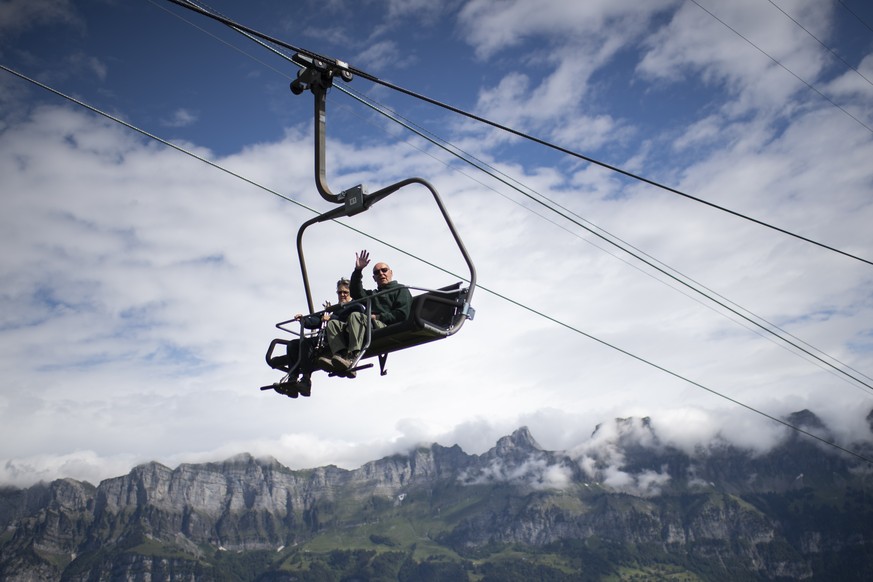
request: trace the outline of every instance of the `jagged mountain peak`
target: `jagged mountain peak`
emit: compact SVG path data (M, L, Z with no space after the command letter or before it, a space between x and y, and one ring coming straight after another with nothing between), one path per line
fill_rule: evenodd
M786 421L793 426L798 428L806 432L817 435L831 441L835 440L835 435L831 428L817 415L808 409L804 409L799 411L791 413L786 417ZM790 435L790 441L795 442L807 440L805 436L796 431L792 431Z
M466 485L474 485L503 483L529 490L562 489L571 483L577 470L574 463L563 454L543 449L534 438L527 427L523 426L508 436L504 436L497 441L496 446L480 456L472 456L469 463L462 467L458 467L457 481Z
M319 560L316 545L336 536L345 552L349 538L358 538L369 552L376 545L394 546L394 555L414 549L395 532L398 516L424 531L438 531L429 541L461 555L483 556L486 548L513 547L556 548L563 540L611 539L630 548L635 565L639 559L635 547L665 548L657 564L675 555L678 564L702 564L699 579L713 573L712 548L718 548L718 564L749 563L731 578L777 579L823 577L833 573L835 554L822 558L823 547L855 551L859 537L869 546L871 506L864 488L867 476L845 457L792 440L762 456L734 447L717 447L692 455L671 447L666 429L659 444L653 422L642 416L604 422L584 447L567 452L544 450L524 426L501 438L485 455L466 455L459 446L426 445L348 470L331 465L302 471L285 468L274 459L241 454L219 462L183 465L172 470L158 463L142 464L125 477L104 480L97 488L67 478L21 491L0 491L0 573L0 578L13 580L10 573L27 572L15 579L143 579L143 572L153 580L194 579L207 570L255 564L244 552L256 550L280 556L276 569ZM820 420L807 411L799 411L791 420L807 428ZM822 562L831 570L815 577L813 567ZM580 560L576 544L567 545L574 564ZM286 572L258 579L290 578ZM34 576L33 563L42 569Z
M597 425L592 433L590 441L585 448L598 447L607 443L611 443L622 448L641 446L648 448L659 446L660 441L650 417L636 417L616 418L610 423L601 423Z
M256 457L246 451L232 456L224 460L221 464L227 466L239 466L256 465L262 467L282 467L281 463L275 458L269 455Z
M511 435L500 438L497 442L494 451L499 456L505 456L513 453L517 451L525 453L539 451L543 450L534 438L527 427L523 426L513 432Z
M132 469L127 477L132 477L139 480L152 480L157 478L161 475L171 473L172 469L156 461L151 461L136 466ZM126 477L117 477L114 479L122 479Z
M788 422L795 426L808 429L826 429L826 426L819 416L807 409L805 409L789 414L787 418Z

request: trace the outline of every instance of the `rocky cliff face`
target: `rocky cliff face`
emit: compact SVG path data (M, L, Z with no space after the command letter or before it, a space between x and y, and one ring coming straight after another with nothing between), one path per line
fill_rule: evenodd
M568 543L582 543L586 551L644 563L648 560L673 560L689 571L717 577L807 578L851 554L856 571L873 572L873 503L866 489L871 467L800 438L790 438L768 454L756 456L726 445L713 446L688 454L660 443L647 419L618 419L609 428L613 436L599 447L560 452L542 450L525 427L502 439L483 455L468 455L459 448L434 445L378 460L351 471L331 466L295 472L274 461L243 455L218 464L182 465L173 469L154 463L139 466L125 476L103 481L98 487L65 479L23 490L0 490L0 577L4 580L215 580L221 552L268 552L282 557L339 532L372 532L346 545L412 547L414 542L441 545L460 559L479 557L508 545L567 553ZM425 532L418 540L393 539L399 520ZM812 427L817 419L806 413L794 421Z

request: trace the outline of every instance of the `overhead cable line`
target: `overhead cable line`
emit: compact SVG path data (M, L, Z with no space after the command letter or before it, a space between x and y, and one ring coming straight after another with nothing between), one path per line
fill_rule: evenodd
M846 371L850 370L873 383L872 378L788 332L777 325L741 306L651 256L629 243L586 220L578 214L515 180L481 160L408 120L388 108L362 96L356 92L341 85L334 85L335 88L387 118L402 126L436 146L513 189L549 210L638 260L706 298L765 332L753 331L763 338L769 339L765 333L777 338L800 352L809 356L818 362L807 360L816 365L822 364L831 370L826 370L842 380L849 382L853 381L872 391L873 386ZM257 37L235 26L231 26L234 30L285 60L299 66L290 56ZM185 19L183 20L226 45L286 77L290 76L264 63L248 53ZM766 325L761 324L726 304L705 293L701 288L716 295L737 308L741 309ZM785 337L792 338L840 365L839 367ZM618 259L665 284L667 282L658 279L626 261ZM552 207L531 195L528 190L553 205ZM573 216L590 225L593 229L572 219ZM641 254L665 268L659 267L636 253ZM698 300L698 303L717 312L714 308ZM668 269L678 275L676 276L663 270ZM786 349L785 345L773 342ZM603 252L609 252L599 246ZM774 329L784 334L776 333Z
M841 5L844 9L854 16L857 20L869 30L873 33L873 27L864 20L855 12L842 0L837 0L837 3Z
M341 85L334 85L336 89L421 137L436 146L520 193L533 201L668 277L699 294L746 321L827 367L833 373L842 380L853 381L873 392L873 385L862 379L873 381L870 377L784 330L777 325L755 314L651 256L627 242L586 220L573 211L511 178L483 161L429 132L386 107L366 98L354 91ZM236 31L282 58L299 66L286 54L248 32L232 26ZM248 56L246 52L207 32L211 36ZM809 350L814 350L841 365L836 365ZM721 298L723 302L704 292L701 288ZM749 313L752 317L741 313L731 305ZM788 338L792 338L811 349L805 348ZM854 372L859 376L851 375L847 370ZM654 264L647 259L657 262L660 266ZM578 221L590 224L592 228ZM530 192L535 193L539 198L533 196ZM762 337L768 337L756 331ZM774 329L784 334L776 333ZM664 269L672 271L675 275Z
M225 168L208 159L136 126L122 119L112 115L65 93L4 65L0 64L1 69L86 109L165 145L233 176L270 193L286 201L317 214L315 209L273 190L269 189L243 176Z
M618 237L586 220L574 212L524 185L495 169L485 162L427 131L384 106L380 105L341 85L334 85L335 88L387 118L397 123L431 143L513 189L549 210L612 245L673 280L699 294L758 328L767 334L774 336L800 353L801 357L805 354L813 359L810 363L827 367L829 372L844 381L853 381L873 392L873 385L867 383L863 378L873 382L872 378L784 330L777 325L755 314L651 256ZM231 26L234 30L280 57L299 66L290 56L266 42L239 28ZM256 59L248 53L197 26L200 30L258 62L263 62ZM842 366L837 366L809 350L812 349ZM716 295L731 305L728 305L704 292L701 288ZM572 218L573 216L597 229L596 231ZM732 305L748 313L758 321L734 309ZM788 338L792 338L805 345L810 349L806 349ZM659 267L637 253L644 255L664 268ZM751 330L766 339L770 339L762 332ZM550 203L548 204L530 194L527 190ZM698 302L702 305L714 310L711 306ZM854 372L859 376L851 375L847 370ZM263 63L274 71L278 70ZM663 269L668 269L677 275L668 272ZM284 76L289 77L286 73L279 72ZM607 238L601 231L613 239ZM786 335L780 335L774 329ZM786 349L785 345L776 343ZM496 174L504 175L505 179Z
M873 128L862 121L822 92L813 85L795 73L777 59L773 57L741 33L721 19L708 9L703 6L696 0L689 0L702 10L745 41L751 46L768 58L775 64L787 72L842 112L872 133L873 133Z
M177 13L165 7L156 0L146 0L151 4L157 8L174 17L179 19L230 48L242 54L265 67L289 79L294 79L286 72L278 69L213 33L200 26ZM269 44L264 42L258 38L234 26L228 25L254 42L287 60L291 60L286 54L279 51ZM302 66L294 62L299 69Z
M873 382L873 379L787 332L775 324L742 307L713 291L691 278L672 268L618 237L594 225L571 210L532 190L538 197L526 191L523 184L516 185L508 176L502 177L496 174L502 174L484 162L464 152L455 146L451 147L438 138L405 120L396 117L383 108L372 103L344 87L338 87L341 91L415 133L431 143L483 172L559 216L633 257L669 278L701 295L710 301L731 312L767 333L775 336L784 342L842 375L873 391L873 385L845 370L851 370ZM795 342L775 332L773 328L838 362L843 368L837 366ZM742 313L730 305L738 307L766 325Z
M528 312L553 322L573 332L588 338L631 358L699 388L797 432L872 465L873 458L847 448L793 424L733 398L604 340L489 288L479 285L481 289ZM49 86L0 63L1 69L84 108L193 158L280 198L316 214L318 211L258 183L173 143ZM397 246L337 220L338 224L409 257L462 280L463 277Z
M572 326L564 322L491 290L485 289L494 295L508 302L586 337L636 360L715 395L755 413L823 443L838 449L860 459L873 463L873 459L839 445L779 418L757 409L743 402L721 393L700 383L617 346Z
M771 4L800 28L827 50L836 58L872 86L873 86L873 82L863 74L855 67L850 64L845 60L835 51L825 44L810 31L778 5L772 0L767 0Z
M317 59L341 68L372 82L484 124L493 127L543 146L601 167L630 178L694 201L819 247L873 266L873 260L866 259L848 252L719 205L610 164L509 127L378 78L364 71L352 67L345 63L290 44L240 24L226 17L214 13L186 0L166 0L172 3L194 11L220 22L230 27L247 33L266 41L314 59Z

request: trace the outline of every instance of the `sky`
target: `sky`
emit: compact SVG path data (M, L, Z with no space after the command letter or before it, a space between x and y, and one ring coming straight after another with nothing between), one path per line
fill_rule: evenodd
M648 418L660 441L690 450L720 439L757 452L769 449L790 431L772 419L808 408L825 420L834 442L854 450L873 439L867 416L873 408L873 9L861 0L630 1L484 0L250 1L213 0L206 6L274 39L343 61L374 77L691 196L685 197L359 77L330 91L327 103L327 182L334 193L362 184L371 191L414 176L436 186L477 268L476 315L454 337L389 355L385 377L374 367L353 380L315 375L311 398L292 399L259 388L282 378L263 361L270 339L287 336L273 325L307 308L294 239L301 223L333 206L314 189L312 95L289 92L296 65L221 24L165 0L0 0L0 485L24 486L64 476L97 483L151 460L169 465L220 460L243 452L273 457L295 470L332 464L349 468L433 441L478 455L518 427L527 426L543 448L589 455L615 432L594 429L618 418ZM334 281L351 273L359 249L390 265L399 282L432 289L467 278L466 268L427 191L409 186L358 216L308 229L304 248L315 301L332 298ZM491 167L484 173L362 103L360 96ZM793 347L748 320L789 333Z

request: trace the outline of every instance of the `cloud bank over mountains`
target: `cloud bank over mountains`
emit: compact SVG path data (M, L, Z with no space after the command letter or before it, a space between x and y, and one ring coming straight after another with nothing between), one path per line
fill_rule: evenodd
M735 404L732 399L779 418L805 408L816 412L838 443L849 445L869 437L873 278L870 267L486 127L412 103L357 78L350 86L380 100L520 182L532 198L464 165L411 135L397 132L336 90L330 94L328 150L331 185L379 187L417 174L436 184L478 268L477 317L452 339L390 356L388 376L361 373L356 381L316 378L312 399L293 401L257 389L278 379L262 360L276 323L302 310L304 297L293 238L300 224L326 208L313 189L311 100L289 95L285 61L271 69L147 3L10 2L0 12L1 61L214 162L213 167L104 119L5 72L0 76L0 370L0 483L23 485L64 476L96 482L153 459L169 466L220 459L244 452L274 457L293 469L333 464L348 468L425 443L458 444L470 453L483 453L519 426L528 426L547 451L571 451L589 478L651 493L667 485L661 467L628 474L613 418L650 418L658 441L636 424L626 427L641 443L690 450L721 441L762 454L785 438L785 428ZM769 3L591 2L462 2L407 10L392 2L298 12L290 23L284 3L263 2L244 8L217 0L219 8L282 38L293 38L415 89L700 197L863 257L873 246L871 101L873 97L871 41L837 3L796 2L789 12L857 68L849 70ZM366 247L404 283L434 288L457 281L416 258L457 273L466 272L421 192L412 191L354 218L355 232L333 223L307 235L307 255L316 299L332 298L334 280L351 272L355 252ZM566 208L594 231L601 228L823 352L825 360L863 380L850 380L531 200L543 196ZM529 479L543 488L566 480L568 467L538 456L519 468L497 465L473 479ZM613 345L713 390L718 396L604 345Z

